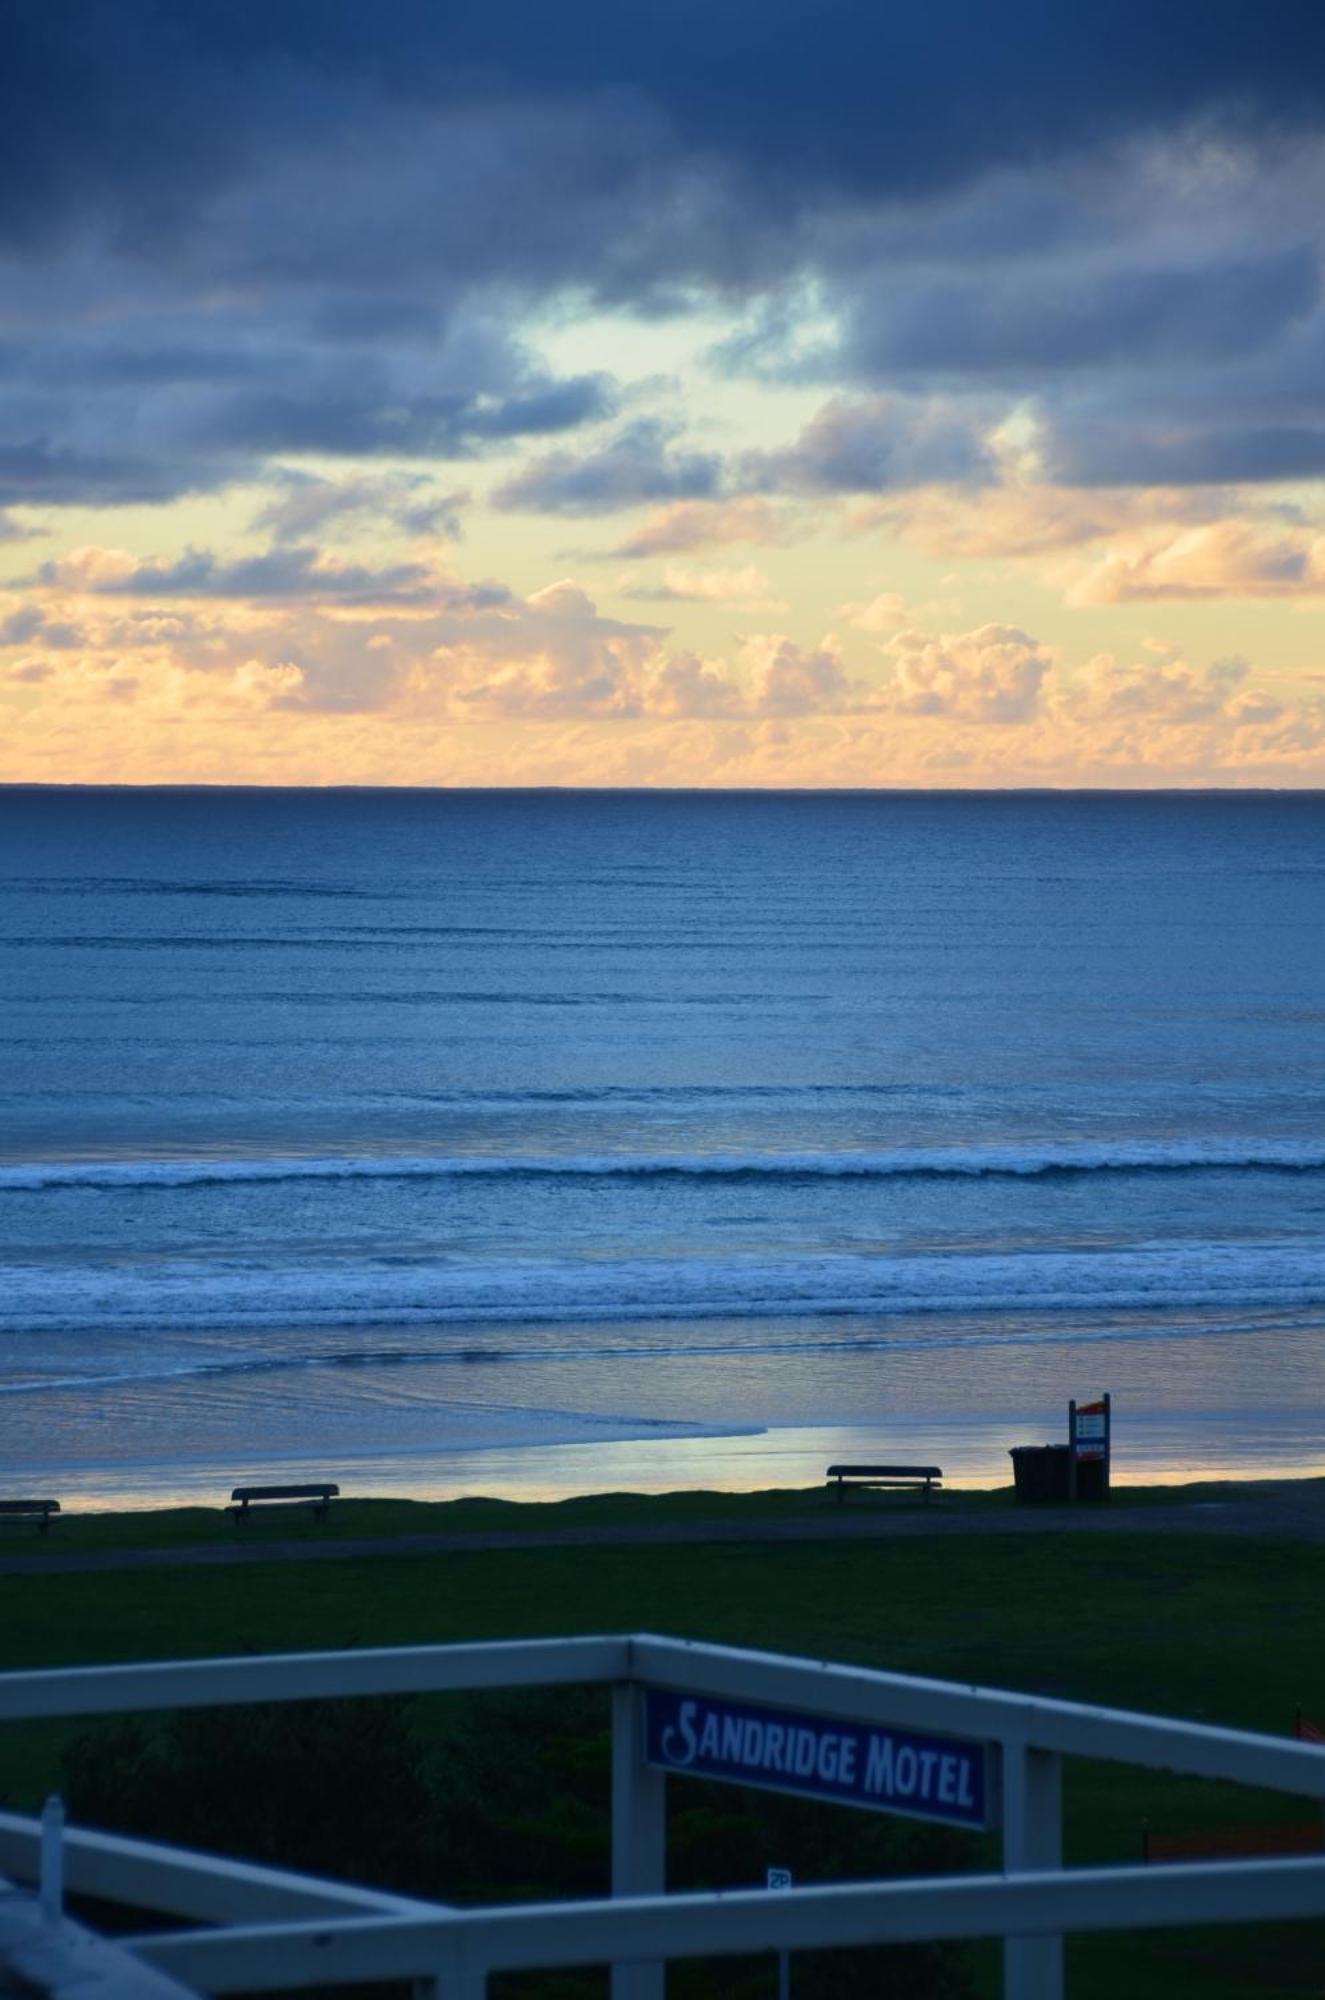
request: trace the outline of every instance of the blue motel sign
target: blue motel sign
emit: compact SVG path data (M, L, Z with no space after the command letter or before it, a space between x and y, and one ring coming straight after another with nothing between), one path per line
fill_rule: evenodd
M989 1745L968 1739L939 1737L706 1696L649 1688L645 1696L645 1757L658 1768L970 1828L988 1826L993 1805Z

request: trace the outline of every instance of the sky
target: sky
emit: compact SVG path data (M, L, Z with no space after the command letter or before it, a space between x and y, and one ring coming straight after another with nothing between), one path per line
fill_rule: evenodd
M12 0L0 13L0 779L6 782L690 786L1317 786L1325 783L1325 12L1316 0L1090 0L1076 8L1041 0L742 0L486 0Z

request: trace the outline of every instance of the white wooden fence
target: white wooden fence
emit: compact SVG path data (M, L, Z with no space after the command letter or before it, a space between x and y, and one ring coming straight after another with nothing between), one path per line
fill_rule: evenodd
M917 1940L1003 1936L1008 2000L1060 2000L1064 1932L1325 1916L1325 1857L1064 1871L1061 1859L1061 1758L1070 1754L1249 1784L1325 1803L1325 1747L1125 1712L640 1634L623 1636L142 1664L0 1675L0 1721L316 1698L608 1682L613 1691L612 1897L599 1901L464 1910L75 1828L66 1831L62 1866L69 1889L185 1917L189 1927L126 1941L142 1962L208 1994L398 1978L444 2000L481 2000L489 1974L501 1970L611 1964L614 2000L661 2000L666 1959ZM665 1772L644 1760L643 1710L646 1690L663 1690L873 1727L986 1744L1002 1840L1003 1873L765 1891L665 1894ZM40 1822L0 1814L0 1872L31 1882L39 1875Z

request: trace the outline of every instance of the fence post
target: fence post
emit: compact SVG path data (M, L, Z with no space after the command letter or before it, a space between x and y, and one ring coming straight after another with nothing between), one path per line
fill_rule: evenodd
M62 1918L64 1902L64 1841L65 1811L61 1798L53 1794L46 1800L41 1817L39 1876L39 1903L43 1916L50 1922L57 1922Z
M644 1692L634 1681L614 1683L612 1701L612 1893L615 1897L661 1895L665 1888L665 1775L644 1762ZM665 1968L660 1961L614 1963L611 1972L611 2000L664 2000Z
M1016 1741L1003 1746L1003 1869L1009 1874L1060 1870L1062 1861L1061 1756ZM1004 1944L1004 2000L1063 2000L1063 1942L1061 1936L1007 1937Z
M470 1966L465 1961L465 1954L462 1947L447 1953L436 1972L411 1981L411 2000L487 2000L487 1974L483 1969Z

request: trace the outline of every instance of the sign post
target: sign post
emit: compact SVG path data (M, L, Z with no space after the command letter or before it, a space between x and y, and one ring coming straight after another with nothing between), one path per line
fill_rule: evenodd
M781 1891L790 1890L794 1883L791 1869L769 1866L766 1872L766 1886L769 1891ZM790 2000L789 1953L785 1948L778 1951L778 2000Z
M1070 1497L1073 1502L1084 1499L1104 1501L1109 1495L1111 1451L1111 1397L1107 1392L1097 1401L1079 1404L1074 1400L1069 1402Z
M656 1896L665 1892L665 1778L643 1755L645 1694L637 1682L620 1680L613 1688L612 1827L612 1893L614 1897ZM665 2000L665 1970L662 1961L624 1962L614 1963L611 1974L611 2000Z

